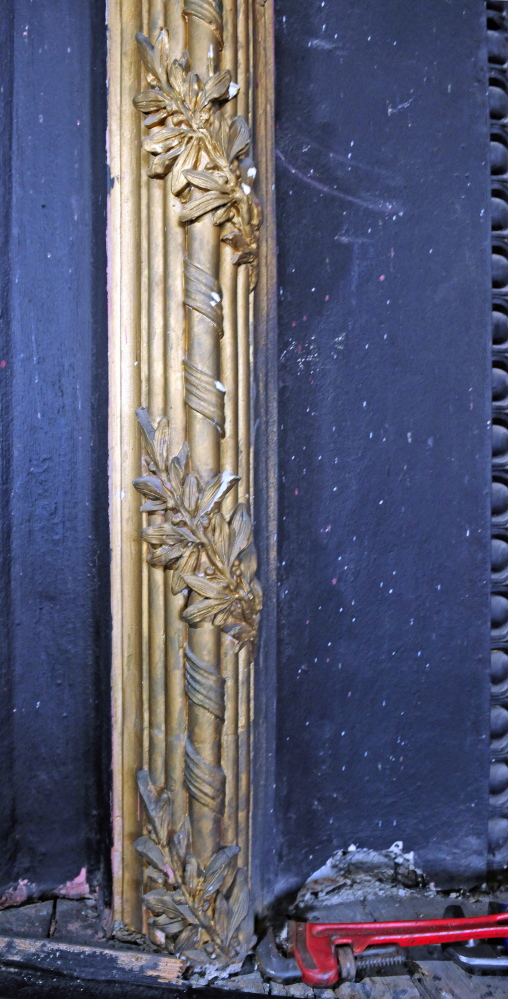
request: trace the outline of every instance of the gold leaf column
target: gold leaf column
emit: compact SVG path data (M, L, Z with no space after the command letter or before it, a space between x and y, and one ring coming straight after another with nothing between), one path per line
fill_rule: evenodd
M179 200L172 191L170 182L165 180L166 323L166 413L168 417L168 449L170 454L177 454L185 443L187 430L182 368L185 346L183 332L185 321L185 308L182 291L182 262L185 255L186 232L179 219ZM181 617L186 603L183 595L171 593L171 580L166 580L166 624L167 634L166 657L166 710L167 786L173 789L173 821L179 827L187 814L187 796L184 783L185 747L187 727L187 717L184 668L184 655L187 628ZM179 3L171 3L167 5L167 27L172 56L178 57L185 49L186 26Z
M239 499L251 507L251 450L250 417L251 397L250 330L249 273L246 267L240 269L237 293L237 338L238 450ZM249 644L240 651L237 664L238 688L237 728L238 760L237 839L240 849L241 863L248 867L250 846L249 842L251 777L250 758L251 673L252 649ZM251 5L247 0L238 0L238 74L239 92L238 96L239 112L246 121L250 122L251 92L249 81L251 69L250 37ZM254 183L249 174L255 173L254 164L249 164L245 172L244 182L248 188Z
M139 468L141 455L138 430L133 412L140 398L141 249L140 242L141 185L140 130L137 113L132 106L132 89L139 87L141 77L138 55L132 41L132 32L141 28L141 7L137 0L124 0L111 5L109 13L109 123L108 136L111 188L108 207L109 273L110 404L109 433L111 460L110 484L112 648L112 680L113 854L113 915L115 922L141 928L140 894L142 889L142 875L133 845L141 827L137 787L133 775L142 763L143 707L142 701L141 618L141 564L138 539L141 522L137 497L133 497L130 483Z
M262 600L252 531L252 295L257 281L261 212L255 193L256 172L251 147L254 0L195 0L110 0L110 156L114 171L110 219L112 403L111 407L113 578L115 629L114 659L115 921L133 930L144 926L152 941L196 963L224 964L241 958L250 946L253 926L249 884L250 788L253 658ZM142 449L132 440L133 409L137 406ZM147 567L141 562L139 494L143 497L141 508ZM145 821L134 796L136 772ZM140 864L135 854L145 862L143 895ZM134 479L135 490L125 488L126 475ZM140 62L133 57L136 31ZM141 899L147 916L141 924Z
M222 333L222 298L219 282L219 262L220 232L209 213L205 213L187 226L187 255L184 267L184 298L187 308L187 353L185 369L186 401L188 409L188 437L193 466L204 483L210 480L220 471L220 437L224 434L223 391L220 380L220 337ZM185 775L189 798L189 814L195 854L203 866L220 847L221 821L224 810L225 779L221 764L221 730L224 717L224 685L220 672L220 633L217 627L205 622L189 629L186 670L198 667L216 696L206 703L194 696L192 685L188 683L188 739L186 748ZM184 11L188 24L188 49L192 70L205 80L217 73L223 37L222 5L216 0L185 0ZM189 155L189 167L206 165L206 151ZM191 193L190 205L202 196L198 188ZM190 600L199 599L196 593Z
M147 345L146 355L141 357L142 373L147 372L147 397L146 404L153 417L158 421L166 414L165 383L165 301L166 297L165 280L165 192L163 179L146 184L147 212L144 222L146 229L146 299ZM165 581L164 574L159 572L148 572L148 619L145 624L144 633L148 635L148 713L149 717L148 738L149 747L148 764L153 783L161 788L166 784L165 696L166 690L166 662ZM149 0L149 35L157 35L164 23L164 0ZM152 522L158 522L162 515L155 513L148 516Z
M221 341L221 378L227 389L225 400L225 422L226 432L221 443L221 468L229 470L233 475L238 475L238 371L237 348L237 285L238 269L233 265L234 249L221 240L220 249L220 282L222 293L224 335ZM238 843L238 657L226 635L221 635L221 667L225 682L225 715L222 736L222 765L226 779L226 784L223 826L223 843L234 844ZM237 61L238 41L237 2L234 0L223 9L223 65L230 69L233 81L237 81ZM231 515L238 501L238 487L236 483L224 502L223 510L226 517ZM230 121L234 118L238 110L238 100L235 94L223 110Z

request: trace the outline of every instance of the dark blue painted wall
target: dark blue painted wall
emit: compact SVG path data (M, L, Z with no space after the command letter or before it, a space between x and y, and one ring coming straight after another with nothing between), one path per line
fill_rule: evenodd
M1 879L9 876L14 854L12 836L14 809L12 720L12 696L10 670L11 648L9 590L10 560L10 522L9 518L11 481L12 399L10 380L4 377L11 362L10 337L10 275L8 266L11 208L12 87L12 53L13 7L11 0L3 0L0 19L0 37L3 56L0 65L0 159L0 258L3 263L0 269L0 418L2 430L0 434L0 541L0 730L2 734L2 749L3 765L0 778L1 804L0 813Z
M280 372L279 617L275 778L275 835L257 836L256 852L275 850L264 865L265 896L297 884L334 850L351 842L381 847L401 838L435 876L482 879L486 860L488 733L489 251L485 28L482 0L463 5L436 0L411 6L401 0L277 0L277 101ZM107 513L107 348L105 282L105 33L102 1L41 3L3 0L0 21L3 38L0 165L0 288L1 522L0 571L2 768L0 772L0 885L24 877L49 889L87 867L92 880L105 871L109 840L109 603Z
M0 362L3 455L1 612L5 631L2 712L1 828L0 884L23 877L48 888L75 877L85 865L92 880L97 877L109 848L108 790L109 786L109 631L107 437L107 351L105 226L106 173L105 158L106 101L104 4L95 0L70 5L62 0L35 5L26 0L4 1L0 20L4 34L1 166L2 280L1 289L2 355Z
M483 880L486 861L488 753L490 293L488 126L486 91L485 14L483 0L461 4L436 0L409 5L404 0L276 1L277 199L280 345L279 450L280 486L276 798L278 890L298 883L337 849L351 844L384 848L401 838L436 879Z

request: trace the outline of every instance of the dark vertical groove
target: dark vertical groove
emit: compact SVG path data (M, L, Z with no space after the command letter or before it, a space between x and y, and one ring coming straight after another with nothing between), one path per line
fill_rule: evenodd
M277 443L278 417L278 352L275 209L273 149L273 95L268 108L260 102L255 107L253 127L253 145L259 165L259 196L263 205L264 217L260 240L260 274L255 298L254 397L253 443L255 457L254 466L254 535L259 558L259 574L264 596L259 642L254 669L254 699L252 769L252 828L251 883L255 907L259 910L271 902L276 861L275 791L275 772L277 666L277 513L278 491L277 471L278 463ZM272 67L272 54L268 48L272 40L266 35L271 28L271 19L265 20L258 16L254 25L254 43L256 51L265 53L266 71L269 78Z
M13 0L3 0L0 12L0 35L2 55L0 66L0 259L3 263L0 272L0 533L0 726L2 750L2 766L0 770L0 885L9 880L14 861L15 841L13 834L15 809L12 782L13 749L12 708L11 639L10 613L11 605L10 581L11 567L10 520L12 430L12 401L11 382L12 374L10 328L10 270L9 266L10 246L12 185L11 151L12 147L13 27Z
M91 576L93 582L92 613L94 664L94 688L96 723L96 738L93 742L94 762L90 793L95 819L89 826L88 853L90 871L100 880L106 906L110 904L111 888L111 868L110 855L112 839L110 809L111 781L111 714L110 707L111 635L109 531L107 492L108 446L107 420L108 402L108 349L106 215L108 183L106 151L107 105L107 54L106 13L104 0L92 0L90 8L91 18L91 53L90 129L91 161L90 195L91 203L91 293L92 365L91 431L92 437L91 483L93 536Z

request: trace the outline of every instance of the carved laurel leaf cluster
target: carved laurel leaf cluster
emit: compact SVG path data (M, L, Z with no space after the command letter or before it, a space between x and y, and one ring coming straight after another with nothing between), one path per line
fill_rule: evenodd
M154 45L142 34L136 36L149 88L134 97L134 106L146 115L145 122L150 134L143 139L143 146L154 158L148 171L149 177L162 178L171 172L171 189L184 202L180 217L182 222L191 222L211 211L214 224L225 227L221 239L230 244L235 251L234 264L249 264L251 290L257 281L258 235L261 222L261 208L252 191L252 186L256 171L253 163L246 155L250 145L250 130L241 115L228 120L223 111L223 105L237 93L238 87L232 82L229 70L211 74L205 81L191 70L187 52L181 59L170 62L168 30L163 28Z
M172 828L171 795L166 791L159 795L151 783L147 770L138 773L138 785L147 813L150 832L135 841L135 848L147 864L145 872L150 890L143 897L144 904L152 913L148 924L163 938L170 951L196 965L210 963L223 964L243 958L251 945L253 928L249 891L244 870L237 867L238 846L221 847L202 870L193 852L189 818L185 818L177 831Z
M147 557L150 565L173 568L172 589L175 594L186 590L190 591L189 602L182 615L189 625L197 625L205 621L218 626L236 642L238 648L255 638L262 604L262 590L256 578L257 559L252 537L252 524L244 503L237 505L228 522L220 509L223 500L238 479L228 472L221 472L204 485L191 467L188 446L184 446L177 457L170 458L168 446L169 426L166 417L154 428L144 408L137 412L146 450L146 475L134 481L134 487L147 498L141 510L172 517L158 524L153 524L143 530L143 537L153 549Z

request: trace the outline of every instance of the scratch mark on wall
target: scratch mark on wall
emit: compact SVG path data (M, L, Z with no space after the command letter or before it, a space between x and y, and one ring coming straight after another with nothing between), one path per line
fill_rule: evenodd
M406 108L410 106L410 105L415 98L414 96L407 101L402 103L395 107L392 107L389 103L387 107L389 116L396 113L401 110Z
M325 194L330 195L341 200L345 200L380 213L387 214L391 214L396 212L397 206L393 203L381 201L367 201L323 184L313 178L306 175L290 164L285 158L281 151L277 149L276 154L279 159L287 170L294 176Z

